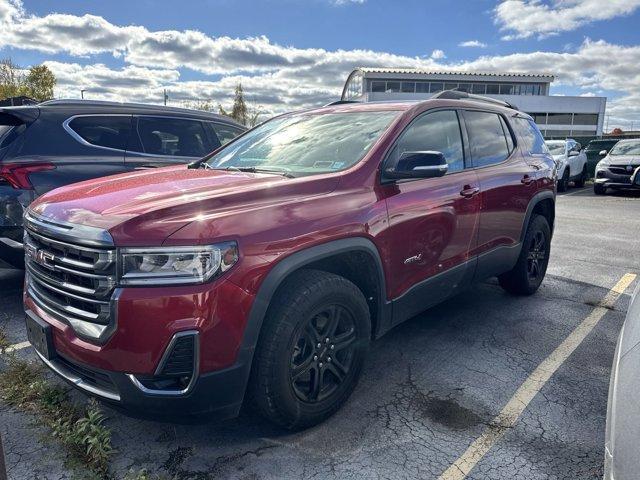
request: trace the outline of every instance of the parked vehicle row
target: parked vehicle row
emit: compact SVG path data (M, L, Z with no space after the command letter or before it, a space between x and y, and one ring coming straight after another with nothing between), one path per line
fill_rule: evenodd
M501 286L512 294L528 295L536 292L546 273L555 214L556 166L532 117L496 100L448 91L420 103L338 103L317 109L278 116L235 138L195 163L83 181L48 192L32 202L25 214L26 283L24 296L28 336L42 361L71 385L129 412L170 418L205 413L219 418L235 416L246 399L269 419L285 428L301 428L321 422L343 405L357 384L369 344L396 325L482 279L497 275ZM156 147L175 156L186 148L175 136L159 135ZM132 131L155 133L159 128L143 126L149 120L131 112ZM146 152L134 155L140 167L155 159ZM203 121L201 144L213 140ZM127 162L130 142L117 152Z
M55 100L32 106L0 108L0 259L22 269L24 262L22 218L26 207L39 196L55 188L83 180L136 170L188 163L197 159L226 143L247 129L227 117L198 111L149 105L89 101Z

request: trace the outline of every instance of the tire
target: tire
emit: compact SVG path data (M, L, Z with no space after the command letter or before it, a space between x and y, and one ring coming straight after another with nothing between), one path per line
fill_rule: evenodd
M509 293L517 295L531 295L537 291L545 276L549 258L551 233L547 220L544 216L534 214L530 220L518 260L512 270L499 276L498 278L500 286Z
M567 167L562 177L558 182L557 188L558 192L566 192L568 188L569 182L569 167Z
M575 187L579 188L583 188L588 178L588 173L586 163L583 169L583 170L579 179L574 182Z
M606 193L606 187L603 186L603 185L596 183L594 183L594 191L595 195L605 195Z
M274 423L291 430L301 429L320 423L338 410L350 396L358 382L371 338L371 324L368 304L362 293L352 282L334 274L313 270L302 270L292 274L278 290L268 310L255 353L249 387L251 401L261 414Z

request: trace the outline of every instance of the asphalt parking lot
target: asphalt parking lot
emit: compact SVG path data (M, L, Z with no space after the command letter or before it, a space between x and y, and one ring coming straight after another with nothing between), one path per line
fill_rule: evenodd
M539 292L530 298L509 297L493 282L483 283L396 328L373 345L364 375L349 404L324 424L300 433L284 433L249 412L224 424L172 425L132 419L107 409L116 452L112 464L113 478L123 478L126 472L144 468L160 478L196 479L371 478L437 478L446 471L451 472L473 442L493 431L485 454L476 457L467 479L551 479L602 478L605 419L609 374L616 340L635 281L619 296L580 344L540 387L514 423L500 425L494 420L541 363L594 311L612 287L628 273L640 275L640 236L639 194L617 194L596 198L590 188L571 190L558 198L556 228L548 274ZM44 438L48 434L29 417L0 404L0 425L9 479L41 478L45 479L74 478L65 466L64 453ZM13 344L25 341L21 304L21 273L0 269L0 322ZM29 347L18 351L24 357L35 356Z

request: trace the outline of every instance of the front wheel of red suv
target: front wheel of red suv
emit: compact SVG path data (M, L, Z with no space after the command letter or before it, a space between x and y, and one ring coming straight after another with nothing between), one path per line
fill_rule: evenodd
M530 295L536 292L543 280L546 273L550 251L551 231L547 219L541 215L533 215L530 220L517 263L512 270L503 274L498 277L499 283L503 289L510 293L518 295Z
M367 303L361 291L353 283L342 277L327 272L312 270L302 270L291 275L279 289L269 308L256 350L249 387L249 392L254 404L266 418L288 429L301 429L319 423L337 411L346 401L354 389L359 379L371 336L370 316Z

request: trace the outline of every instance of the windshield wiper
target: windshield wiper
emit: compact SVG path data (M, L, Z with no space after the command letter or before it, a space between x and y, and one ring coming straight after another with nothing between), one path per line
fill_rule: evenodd
M289 172L289 171L277 168L263 168L251 166L241 167L234 166L222 167L212 167L204 161L197 167L200 168L227 171L237 171L251 173L270 173L279 175L283 176L287 178L295 178L295 176Z

